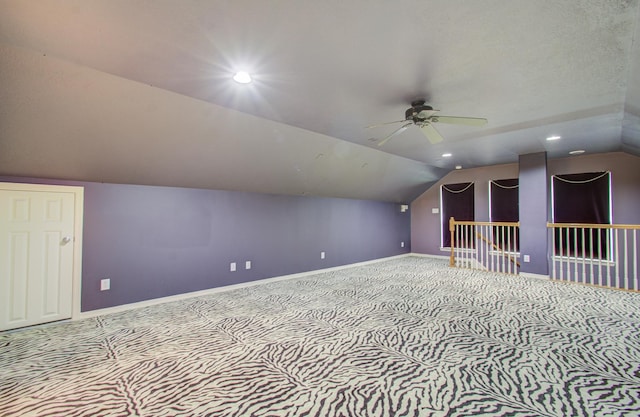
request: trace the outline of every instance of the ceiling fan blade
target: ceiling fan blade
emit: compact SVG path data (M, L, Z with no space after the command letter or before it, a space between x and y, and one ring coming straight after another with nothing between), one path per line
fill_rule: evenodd
M406 122L406 120L397 120L399 121L395 121L383 123L367 126L366 127L367 129L372 128L393 124L404 122Z
M443 138L437 130L429 123L425 123L420 126L421 130L427 138L432 144L436 144L442 142Z
M414 123L411 122L404 125L393 132L378 143L378 147L383 145L389 140L393 137L401 133Z
M431 110L426 110L420 111L417 115L418 118L425 119L429 118L435 115L435 113L439 112L440 110L433 109Z
M483 126L487 124L487 119L483 118L464 117L448 116L435 116L430 119L431 122L435 122L451 124L455 124L473 126Z

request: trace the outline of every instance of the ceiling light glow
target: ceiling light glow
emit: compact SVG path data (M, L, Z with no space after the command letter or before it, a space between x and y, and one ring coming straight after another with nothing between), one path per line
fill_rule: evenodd
M241 72L237 72L233 77L233 80L239 83L243 84L247 84L251 82L252 82L252 78L249 73L248 73L244 71L239 71Z
M572 155L577 155L585 153L585 150L573 150L575 151L570 151L569 154Z
M445 153L441 155L443 156L441 157L447 158L452 156L452 154L450 153Z
M555 135L553 135L546 138L547 141L552 141L561 139L561 136Z
M457 165L456 164L455 169L458 170L462 169L462 166L461 165Z

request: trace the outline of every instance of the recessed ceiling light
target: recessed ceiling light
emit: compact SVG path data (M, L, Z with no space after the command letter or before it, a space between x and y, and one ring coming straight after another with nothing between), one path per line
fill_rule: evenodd
M252 78L249 73L242 71L236 73L233 77L234 80L239 83L243 84L247 84L251 82Z
M570 151L569 154L572 155L577 155L585 153L585 150L573 150L575 151Z
M445 153L441 155L443 156L441 157L447 158L452 156L452 154L450 153Z
M561 139L561 136L555 135L553 135L546 138L547 141L552 141Z

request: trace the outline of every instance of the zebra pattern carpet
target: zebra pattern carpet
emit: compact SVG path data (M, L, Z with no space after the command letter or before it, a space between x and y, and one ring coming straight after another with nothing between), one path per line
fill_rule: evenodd
M551 282L545 280L447 268L447 261L408 257L256 286L89 319L0 334L0 416L322 416L339 417L404 416L640 416L640 294Z

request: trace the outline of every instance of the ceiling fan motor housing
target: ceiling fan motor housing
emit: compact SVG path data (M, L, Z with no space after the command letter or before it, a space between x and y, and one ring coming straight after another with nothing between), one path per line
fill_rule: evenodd
M427 117L421 116L422 111L433 111L432 107L428 105L425 105L425 100L416 100L411 103L412 107L406 110L405 115L405 120L411 120L415 123L420 123L426 121Z

